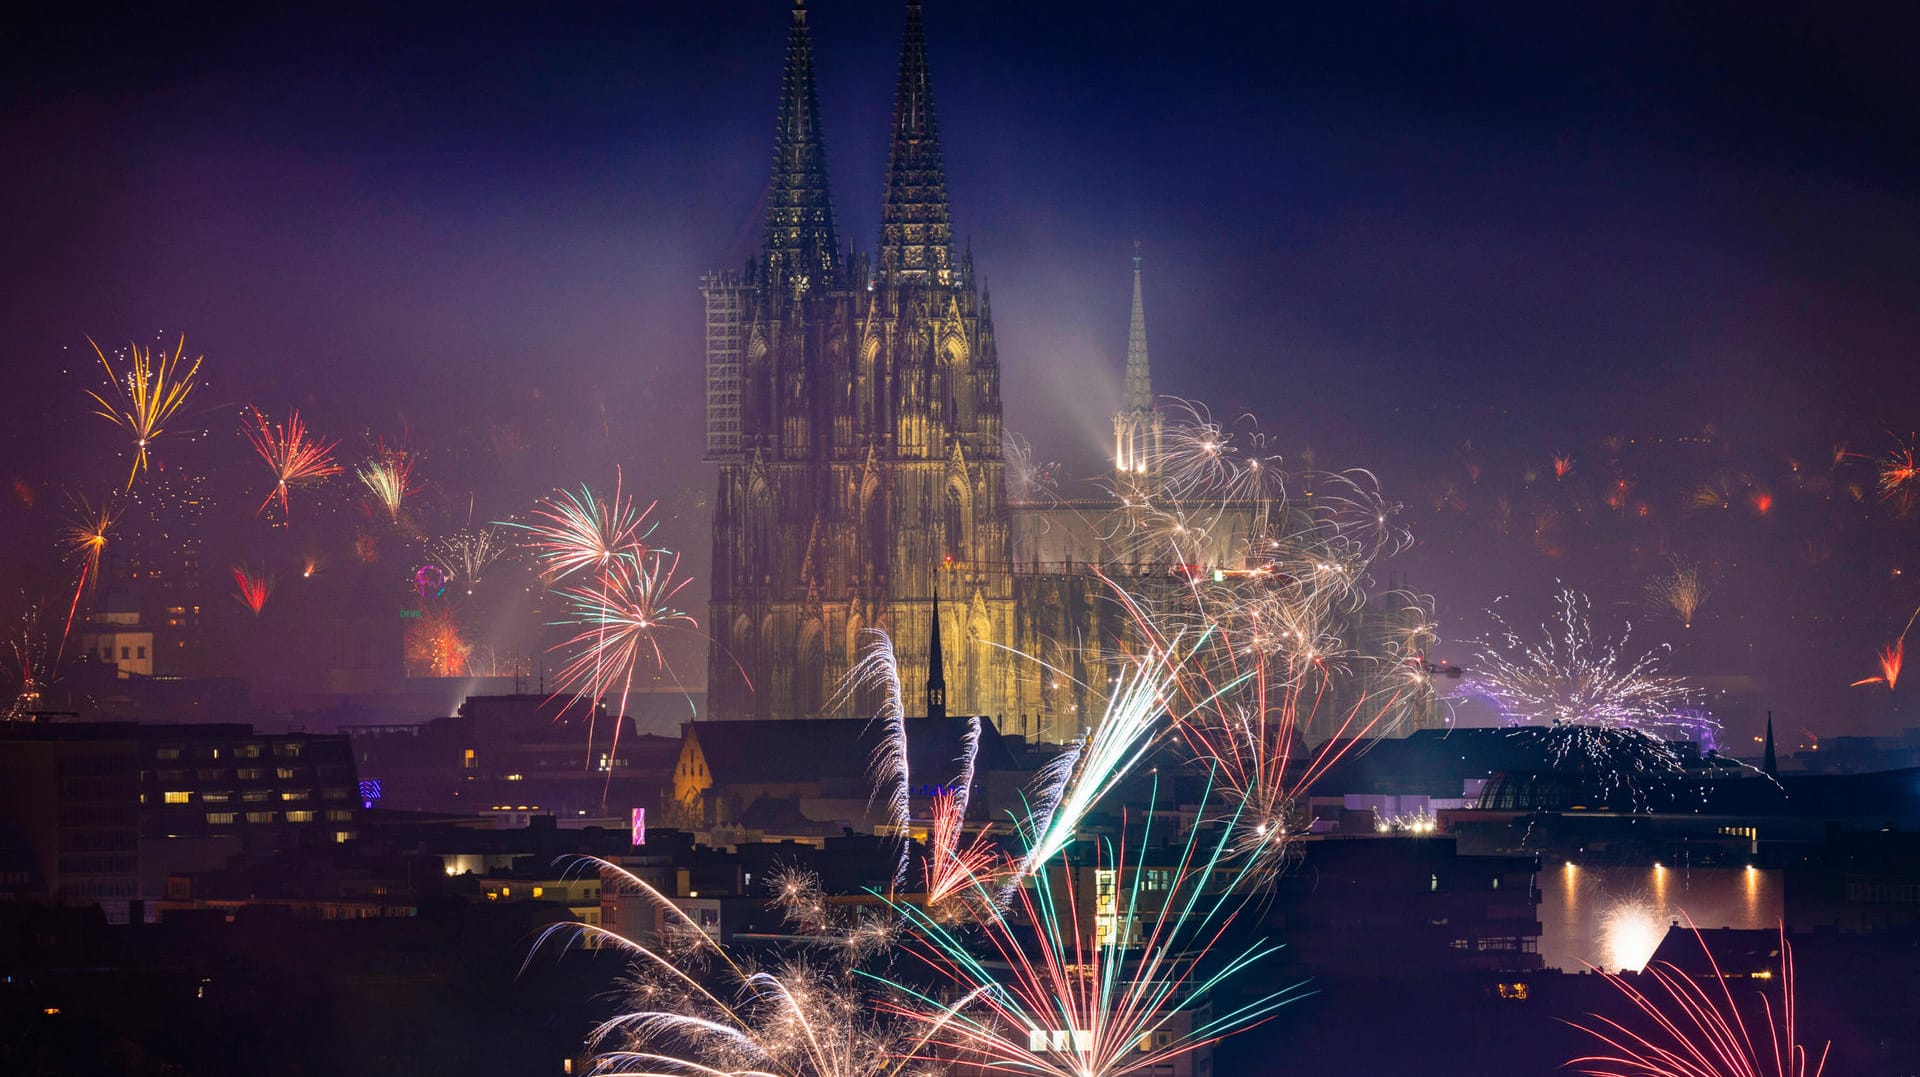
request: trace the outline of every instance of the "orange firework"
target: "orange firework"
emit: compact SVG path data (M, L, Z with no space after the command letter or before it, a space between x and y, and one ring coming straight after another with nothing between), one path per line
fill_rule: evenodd
M1769 514L1774 503L1773 495L1765 489L1759 489L1749 495L1749 503L1759 515L1765 516Z
M1555 454L1552 459L1552 464L1556 480L1562 480L1574 470L1574 459L1569 455Z
M236 565L231 567L231 574L236 586L234 597L256 617L260 615L271 594L274 582L271 573L256 573L243 565Z
M84 496L76 495L70 498L76 511L61 533L69 555L79 560L81 566L69 612L56 653L56 666L64 651L64 644L70 632L82 595L97 584L101 560L108 542L109 533L121 512L109 496L97 507L88 502Z
M1878 683L1885 684L1891 692L1896 689L1903 662L1904 640L1916 618L1920 618L1920 609L1916 609L1900 635L1889 645L1881 650L1876 657L1881 670L1880 675L1852 682L1852 687Z
M423 611L422 615L409 629L406 636L406 652L409 665L425 672L421 675L439 677L463 676L467 674L473 647L463 637L460 624L450 611L441 606Z
M1899 445L1880 466L1878 478L1879 493L1882 500L1894 502L1902 514L1911 513L1920 494L1920 467L1916 461L1916 446L1911 442Z
M251 408L252 425L243 427L243 432L253 447L273 472L275 484L256 511L259 515L277 498L281 504L283 515L289 511L288 496L291 487L318 483L343 471L334 462L331 455L334 444L309 435L297 410L291 410L286 424L272 424L258 408Z
M128 368L123 376L96 343L89 337L114 389L113 401L98 392L88 391L99 407L96 413L126 430L134 438L136 450L126 486L130 489L137 474L148 465L148 450L196 387L195 379L203 357L196 357L183 376L177 373L184 354L184 336L171 356L161 349L156 363L153 350L130 343Z

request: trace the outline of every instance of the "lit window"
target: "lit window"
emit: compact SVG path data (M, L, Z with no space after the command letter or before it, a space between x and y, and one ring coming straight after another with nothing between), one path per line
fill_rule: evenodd
M306 790L294 790L292 791L281 791L280 796L281 800L286 801L292 801L309 799L310 791Z
M208 812L205 819L209 824L218 825L229 825L235 822L235 812Z
M157 750L156 757L162 760L169 760L178 759L182 756L180 747L164 747Z
M353 818L353 813L349 810L330 810L326 812L326 819L331 822L351 822Z
M201 794L202 802L213 803L225 803L229 801L231 797L230 793L224 792L210 792Z
M263 768L242 768L237 772L240 780L258 780L264 777L265 772Z
M163 795L163 802L167 804L185 804L190 803L192 795L190 791L165 791Z
M246 822L251 823L270 823L274 821L276 812L270 811L249 811L245 813Z
M354 837L354 832L342 830L334 832L333 839L335 843L344 843L350 840Z
M271 792L264 790L249 790L242 793L242 800L249 802L263 802L271 799Z
M310 810L291 810L286 813L286 821L290 823L306 823L314 821L316 813Z
M281 780L291 780L295 775L294 769L290 767L280 767L276 769L276 777Z
M544 888L540 886L535 886L532 890L532 896L535 898L541 898L544 894Z

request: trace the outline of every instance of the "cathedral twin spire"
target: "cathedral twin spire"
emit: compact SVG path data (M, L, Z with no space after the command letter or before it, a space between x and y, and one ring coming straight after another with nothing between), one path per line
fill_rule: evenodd
M774 277L804 278L808 282L831 283L837 275L840 256L829 187L824 143L820 128L810 29L804 8L796 4L788 39L772 174L768 192L764 247L768 273Z
M837 283L843 274L819 119L810 30L801 0L794 6L787 47L773 169L768 192L764 252L770 279L785 279L803 290L809 285ZM953 260L952 232L926 56L920 3L909 2L892 125L887 189L882 214L879 270L906 279L950 280Z

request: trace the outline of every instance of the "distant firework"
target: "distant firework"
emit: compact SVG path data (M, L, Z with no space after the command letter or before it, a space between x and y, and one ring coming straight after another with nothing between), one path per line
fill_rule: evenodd
M1672 572L1653 578L1647 585L1648 600L1659 610L1675 614L1682 622L1684 627L1690 629L1695 615L1710 593L1703 584L1697 566L1677 559L1672 562Z
M453 568L455 577L463 583L466 593L471 595L483 572L510 548L495 528L484 527L458 531L435 542L430 549L441 562Z
M60 533L68 555L78 561L80 566L73 596L55 655L55 664L60 661L83 595L90 592L98 583L101 562L112 530L119 517L121 510L108 495L97 507L80 494L71 497L74 513Z
M636 511L633 500L624 495L619 473L611 499L598 498L584 483L577 494L563 489L538 502L533 511L534 523L503 521L501 525L527 532L527 545L541 565L542 575L552 582L581 571L605 568L616 555L643 553L654 526L647 521L654 505Z
M112 386L112 399L98 392L88 391L98 406L97 413L121 428L134 439L135 452L126 487L130 490L136 476L148 466L148 449L164 434L167 426L194 391L202 357L194 359L183 376L178 371L184 355L184 336L170 357L162 348L157 357L152 349L130 343L125 372L117 371L112 360L89 338Z
M242 431L256 452L267 465L274 478L274 485L256 511L260 515L276 498L280 503L283 516L289 512L289 491L294 487L319 483L342 472L342 468L335 464L331 455L334 444L309 435L297 410L290 411L288 420L283 424L272 423L258 408L249 408L251 424L243 426Z
M231 568L231 574L236 586L234 597L256 617L260 615L271 594L273 587L273 577L267 573L257 573L242 565L236 565Z
M1881 671L1879 675L1852 682L1852 687L1878 683L1883 684L1891 691L1896 689L1903 665L1904 642L1916 619L1920 619L1920 609L1916 609L1899 636L1879 652L1876 657Z
M362 464L356 471L358 478L392 521L398 522L406 498L417 491L412 482L413 457L406 449L390 449L382 445L376 456Z
M6 720L21 720L41 708L43 693L53 678L54 666L49 660L49 641L40 624L41 610L38 604L28 603L12 626L6 641L6 656L12 691L4 712Z
M1058 488L1058 463L1037 461L1033 448L1026 438L1017 433L1008 432L1003 435L1002 455L1005 465L1005 482L1008 499L1015 502L1047 502L1056 499Z
M1563 589L1552 628L1543 625L1544 643L1525 642L1501 620L1502 636L1481 648L1474 672L1462 691L1486 698L1516 730L1514 736L1540 748L1556 767L1593 768L1609 788L1625 789L1638 799L1644 792L1642 780L1680 772L1681 762L1669 738L1691 736L1713 723L1702 714L1684 678L1660 674L1660 651L1626 657L1631 626L1616 641L1594 635L1588 598Z
M442 605L421 611L421 616L412 622L406 632L405 647L409 665L424 671L424 676L453 677L468 675L472 646L464 637L460 623L451 611Z
M1734 983L1754 970L1723 971L1696 927L1693 935L1706 956L1712 974L1695 978L1669 962L1659 962L1642 975L1656 985L1648 992L1614 972L1600 973L1634 1006L1631 1022L1591 1014L1598 1024L1574 1026L1606 1044L1605 1052L1573 1058L1565 1066L1590 1077L1821 1077L1831 1044L1820 1046L1817 1056L1800 1038L1792 951L1782 930L1779 940L1780 992L1777 1000L1767 988L1756 989L1765 1026L1750 1027L1736 998ZM1770 969L1765 980L1755 973L1755 982L1768 983Z
M1920 452L1911 441L1898 444L1881 463L1878 470L1878 488L1881 499L1894 504L1902 514L1911 513L1920 497L1920 470L1916 457Z

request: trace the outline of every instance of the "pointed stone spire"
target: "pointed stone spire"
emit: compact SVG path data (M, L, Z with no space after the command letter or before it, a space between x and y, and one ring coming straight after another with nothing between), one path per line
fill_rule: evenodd
M1122 407L1114 417L1115 443L1114 465L1117 475L1138 477L1158 469L1161 456L1162 419L1153 404L1145 321L1140 244L1136 240L1133 261L1133 287Z
M820 129L811 40L802 0L796 0L788 39L772 174L768 190L764 244L766 265L770 278L805 278L808 286L830 282L838 278L840 254L831 201L824 144Z
M1151 410L1153 404L1144 308L1142 277L1142 258L1139 241L1135 241L1133 260L1133 288L1126 363L1125 391L1123 409L1130 412L1145 412Z
M892 273L905 280L950 281L952 270L952 232L926 56L920 4L909 1L894 110L886 196L883 205L879 268L882 275Z
M928 669L926 692L926 716L933 718L946 718L944 663L940 626L938 578L936 569L934 580L932 623L930 634Z
M1767 721L1763 765L1763 769L1768 776L1778 779L1778 770L1772 713L1769 709L1767 713Z

